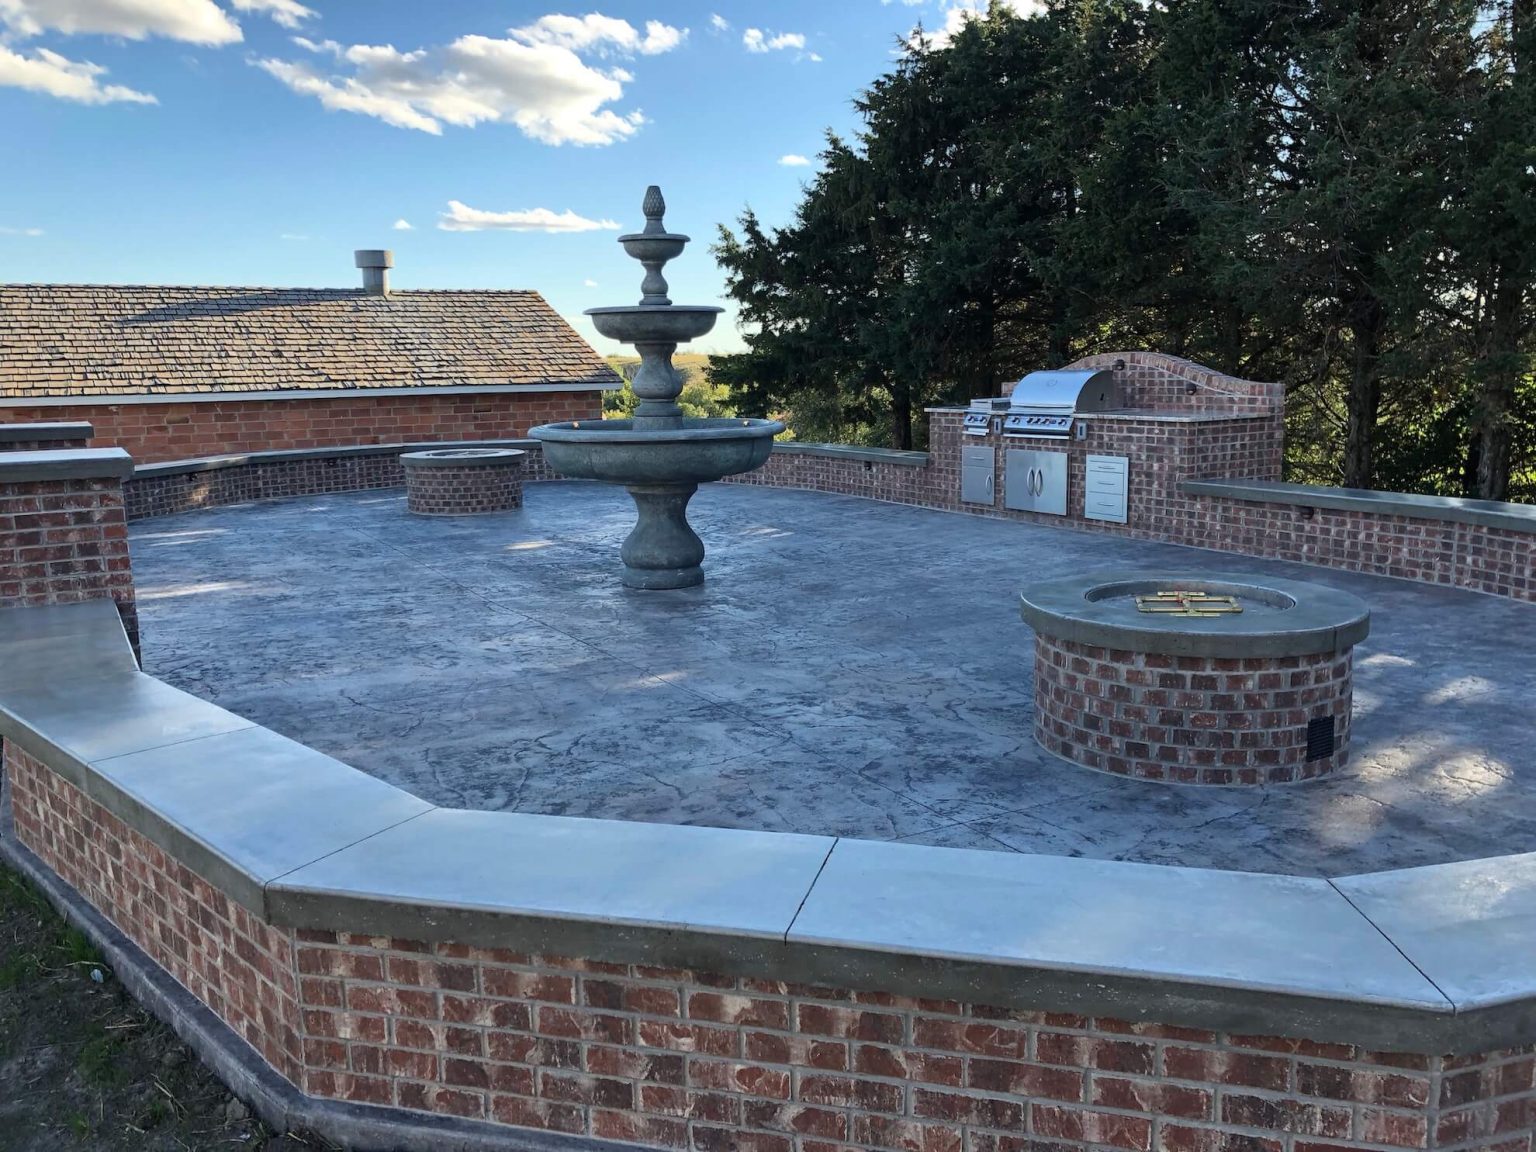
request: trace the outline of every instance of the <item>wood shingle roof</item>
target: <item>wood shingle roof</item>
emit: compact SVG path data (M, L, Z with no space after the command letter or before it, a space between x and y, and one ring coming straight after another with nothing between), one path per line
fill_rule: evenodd
M594 350L536 291L401 291L378 297L359 290L0 284L0 399L141 394L231 393L444 386L541 385L616 387L620 381Z

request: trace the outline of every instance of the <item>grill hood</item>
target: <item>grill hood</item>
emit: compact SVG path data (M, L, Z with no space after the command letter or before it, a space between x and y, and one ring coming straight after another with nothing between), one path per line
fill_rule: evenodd
M1123 407L1120 388L1112 372L1105 370L1056 370L1030 372L1014 386L1010 395L1010 410L1017 411L1088 413L1110 411Z

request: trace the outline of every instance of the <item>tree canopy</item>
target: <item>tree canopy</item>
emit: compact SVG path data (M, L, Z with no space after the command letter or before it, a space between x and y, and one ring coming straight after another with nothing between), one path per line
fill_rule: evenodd
M790 222L769 229L749 208L714 246L745 325L746 353L715 359L711 372L741 410L782 414L798 436L911 447L923 435L922 406L996 394L1025 371L1112 349L1141 346L1187 357L1232 374L1287 384L1288 470L1298 480L1502 498L1536 498L1536 407L1530 310L1536 261L1536 0L1053 0L1034 17L997 4L941 46L918 35L856 101L862 128L851 141L831 135Z

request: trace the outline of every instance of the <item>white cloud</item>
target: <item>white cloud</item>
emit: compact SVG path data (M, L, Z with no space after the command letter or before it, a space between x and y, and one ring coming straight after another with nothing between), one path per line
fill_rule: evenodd
M713 30L717 32L725 32L730 30L732 26L729 21L716 13L710 15L710 23Z
M0 45L0 87L14 87L84 104L103 104L121 102L145 104L157 104L155 96L118 85L103 85L100 80L108 70L87 61L74 61L48 49L38 47L27 57Z
M795 154L787 154L780 157L777 163L782 166L792 167L810 166L811 160L803 155Z
M280 239L286 241L307 241L311 238L306 234L282 233Z
M598 282L589 278L583 281L583 286L587 288L595 288L599 287Z
M439 218L437 228L449 231L505 230L518 232L575 233L600 230L617 230L621 226L615 221L606 219L599 221L582 217L568 209L559 215L546 207L520 211L492 212L472 208L456 200L450 200L446 211Z
M298 28L305 20L317 17L317 13L294 0L230 0L233 6L237 11L264 13L283 27L291 29Z
M44 235L44 230L36 227L27 227L23 228L4 226L0 226L0 235L9 236L38 237Z
M414 230L413 226L405 218L400 218L395 221L392 226L392 230L403 231Z
M342 45L295 38L297 45L313 53L334 56L345 71L336 72L303 62L267 58L254 63L297 93L313 96L327 108L372 116L399 127L441 135L444 124L467 128L486 121L513 124L530 138L549 144L607 145L632 135L645 120L639 111L621 113L608 106L624 98L624 85L634 79L625 69L593 67L581 55L654 55L678 47L688 32L650 20L642 33L627 22L594 14L583 17L549 16L510 31L505 39L468 34L443 47L402 52L391 45Z
M654 20L646 22L644 37L625 20L591 13L581 17L553 14L545 16L531 24L509 30L509 36L526 44L555 46L578 52L589 50L605 53L654 55L675 49L687 35L687 29L679 29Z
M948 5L944 11L944 25L937 31L926 34L935 47L945 48L970 18L986 15L987 0L947 0ZM1011 9L1021 17L1030 17L1044 12L1046 8L1044 0L999 0L1000 6Z
M749 27L743 33L743 43L749 52L764 53L791 48L803 51L806 41L803 34L789 32L776 34L766 33L762 30L754 27Z
M153 36L205 45L220 45L238 42L243 38L239 25L211 0L0 0L0 24L16 36L31 37L50 30L66 34L101 34L140 40ZM266 6L292 4L292 0L266 0ZM262 0L249 0L254 5L261 5Z
M317 42L303 36L294 36L290 38L293 43L307 51L318 54L327 54L339 57L343 54L343 46L335 40L327 39Z

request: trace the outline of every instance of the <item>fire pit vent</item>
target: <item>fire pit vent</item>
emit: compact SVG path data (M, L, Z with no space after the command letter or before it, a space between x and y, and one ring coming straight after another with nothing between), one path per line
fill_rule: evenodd
M1312 718L1307 725L1307 746L1306 761L1310 762L1327 758L1335 753L1335 716L1330 715Z

